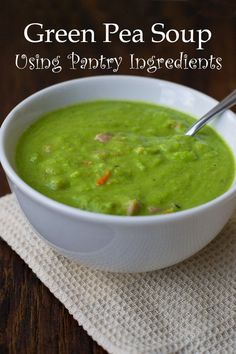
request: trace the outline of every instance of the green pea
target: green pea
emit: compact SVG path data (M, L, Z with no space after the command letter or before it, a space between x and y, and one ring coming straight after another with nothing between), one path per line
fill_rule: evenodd
M58 176L54 176L56 177L51 178L48 184L48 187L53 190L59 190L66 189L69 185L69 183L67 179L63 177Z
M136 166L137 166L139 170L144 171L146 168L144 164L141 162L139 160L136 164Z
M35 153L31 155L30 158L30 162L32 162L33 163L38 161L39 159L39 154L37 153Z

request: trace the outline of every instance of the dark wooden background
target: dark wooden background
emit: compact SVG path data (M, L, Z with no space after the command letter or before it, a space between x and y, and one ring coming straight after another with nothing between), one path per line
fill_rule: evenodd
M201 55L206 57L212 54L223 58L223 70L161 70L150 76L144 71L135 72L136 75L145 75L169 80L196 88L218 99L222 98L236 87L236 67L235 63L236 47L235 17L236 13L235 1L217 0L194 1L128 0L111 1L99 0L62 0L42 1L26 0L22 1L4 0L0 5L0 123L4 120L7 113L21 100L38 90L55 83L78 77L108 73L101 70L91 71L72 71L65 67L61 73L55 75L50 71L17 70L14 62L16 53L32 56L38 54L51 58L57 55L65 56L73 50L82 56L95 57L99 55L128 57L129 53L147 57L152 55L170 57L175 56L180 51L184 51L191 56ZM0 240L0 353L37 354L75 354L106 353L86 333L69 314L61 304L36 277L23 262L4 242ZM147 36L151 23L164 22L167 28L209 28L214 35L202 53L197 53L194 45L178 43L174 44L152 44L148 41L144 44L121 44L117 39L111 44L102 44L102 22L116 22L123 28L142 28ZM23 29L30 22L42 22L46 28L91 28L96 31L98 43L90 44L30 44L23 38ZM4 173L0 167L0 196L5 195L9 190ZM121 66L120 74L130 74L127 62Z

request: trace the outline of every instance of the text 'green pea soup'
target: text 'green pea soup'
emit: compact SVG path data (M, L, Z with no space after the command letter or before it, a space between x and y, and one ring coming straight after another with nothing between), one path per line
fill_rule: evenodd
M24 132L19 141L16 152L16 161L18 172L22 179L36 190L49 197L65 204L94 212L119 215L151 215L169 213L191 208L210 201L226 191L232 184L235 172L235 164L233 156L229 148L217 133L211 127L204 127L195 137L183 136L186 130L195 120L187 115L166 107L135 101L115 101L105 100L87 102L63 108L46 114L40 118Z

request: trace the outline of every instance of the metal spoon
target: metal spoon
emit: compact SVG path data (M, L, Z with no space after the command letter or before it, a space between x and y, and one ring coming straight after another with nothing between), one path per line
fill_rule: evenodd
M226 97L214 107L207 113L195 123L192 126L185 134L186 135L190 136L194 136L206 123L214 118L217 113L221 113L236 104L236 90L233 91L233 92Z

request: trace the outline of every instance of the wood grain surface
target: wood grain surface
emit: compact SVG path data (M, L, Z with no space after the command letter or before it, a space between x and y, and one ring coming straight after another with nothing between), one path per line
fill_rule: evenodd
M123 28L141 28L148 34L151 24L162 21L169 28L181 29L186 28L209 28L214 36L200 55L207 57L212 54L223 58L223 67L220 71L214 70L161 70L151 75L142 70L130 72L126 60L120 69L119 74L135 74L165 79L186 85L202 91L218 99L222 98L236 87L236 67L235 63L236 47L235 16L236 12L235 1L206 0L202 1L175 1L147 0L111 1L99 0L39 1L27 0L21 1L5 0L0 3L0 68L1 76L0 99L0 123L14 106L29 95L49 85L73 78L110 73L102 70L70 70L64 67L61 73L55 74L46 70L20 70L15 67L15 54L39 55L51 58L59 55L63 58L72 50L83 56L95 57L103 54L109 57L120 56L127 58L130 52L147 58L151 55L173 57L180 51L184 51L193 57L200 54L196 52L195 45L181 43L171 44L165 43L155 45L147 41L143 44L123 44L116 40L111 44L102 43L102 22L116 22ZM63 306L36 277L24 263L4 242L0 240L0 354L10 353L25 354L60 354L105 354L104 350L95 343L69 314ZM74 28L91 28L96 31L98 42L93 44L49 43L30 44L24 39L23 32L24 27L31 22L42 22L46 28L64 28L68 30ZM4 173L0 167L0 197L10 192Z

